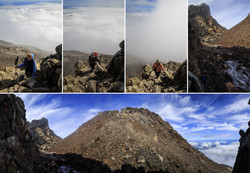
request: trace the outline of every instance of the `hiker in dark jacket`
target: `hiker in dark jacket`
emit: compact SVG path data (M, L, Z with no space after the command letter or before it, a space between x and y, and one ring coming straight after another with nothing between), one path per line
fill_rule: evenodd
M22 64L18 66L15 67L20 68L24 66L25 68L25 73L27 77L28 78L32 76L35 80L36 76L36 63L34 59L34 54L32 53L28 53Z
M100 62L97 58L98 54L95 52L91 53L91 55L89 57L89 64L92 70L93 71L96 64L96 61L99 62L100 65Z

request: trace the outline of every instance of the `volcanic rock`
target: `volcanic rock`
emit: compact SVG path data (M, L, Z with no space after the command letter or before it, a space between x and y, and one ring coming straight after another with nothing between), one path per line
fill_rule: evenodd
M211 35L207 34L206 22L203 24L198 24L195 16L204 16L203 17L208 15L210 19L212 18L209 11L209 7L204 4L198 6L189 6L189 31L188 35L189 39L188 49L188 53L189 71L193 74L189 76L189 92L202 92L200 91L208 92L249 92L249 81L250 75L249 71L250 63L250 50L243 47L224 47L218 46L214 40L222 37L220 33L230 33L235 32L237 36L236 29L226 31L220 29L217 34ZM245 25L249 19L245 19L244 21L239 24L236 28L240 29L245 30ZM209 40L205 40L205 38L209 36L210 38ZM211 22L219 28L215 22ZM225 40L225 44L228 39L220 39ZM202 87L197 87L199 85Z
M84 57L80 60L74 65L74 76L72 75L65 76L63 80L64 84L64 92L124 92L124 40L120 44L120 49L114 56L106 55L101 54L98 58L100 60L100 64L98 63L94 66L93 72L89 65L88 59Z
M0 92L61 92L61 83L62 61L62 57L61 53L62 45L60 45L56 47L57 54L51 55L45 58L39 59L35 57L37 73L36 71L36 77L34 80L32 77L28 78L25 75L25 71L22 67L21 69L13 67L8 67L0 68ZM20 61L23 61L24 57L23 59Z
M166 74L163 70L158 78L157 79L155 73L151 65L148 64L142 67L141 74L141 80L137 77L129 78L126 79L126 92L139 92L143 93L156 92L158 93L163 92L186 92L186 88L187 84L186 83L187 79L186 74L187 76L186 60L182 63L175 62L171 61L170 60L167 64L163 64L164 67L167 72Z
M204 44L208 45L224 32L226 29L226 28L219 25L217 21L212 17L210 12L210 8L207 4L203 3L202 4L197 6L194 5L190 5L188 9L188 14L189 22L193 27L193 28L196 33L200 38L201 39L201 43Z
M79 154L85 157L103 162L109 166L112 171L124 169L124 167L130 170L137 169L135 170L154 171L177 172L230 172L230 170L225 166L217 164L206 157L200 152L194 148L173 129L168 122L163 121L160 116L146 109L140 108L126 108L119 111L108 111L100 113L95 117L82 125L73 133L52 147L52 151L62 154L71 153Z
M43 118L39 120L32 120L31 123L28 123L28 127L32 136L32 139L35 141L39 148L39 150L44 152L47 151L55 144L62 139L54 133L49 127L48 120L45 118Z
M233 169L233 173L249 173L250 171L250 137L250 120L248 123L249 127L245 133L243 130L240 130L240 135L241 137L239 141L240 141L240 145L238 151L238 152L235 163Z
M34 165L33 161L39 154L38 148L33 140L27 126L26 121L25 115L24 102L19 98L13 95L0 95L0 110L1 114L0 119L0 172L7 173L27 173L31 173Z

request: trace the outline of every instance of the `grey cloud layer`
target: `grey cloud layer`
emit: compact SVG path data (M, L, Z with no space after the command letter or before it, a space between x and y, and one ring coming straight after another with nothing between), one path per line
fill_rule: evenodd
M181 62L187 59L187 2L182 0L168 1L163 0L159 0L155 7L151 13L131 13L127 14L127 54L132 55L143 58L147 62L151 62L159 58L161 61L166 62L172 60Z
M236 157L239 145L239 142L232 142L228 144L225 144L225 142L221 142L217 141L215 142L201 142L203 143L190 142L191 146L192 145L207 156L207 157L216 162L220 164L225 164L230 166L233 167Z
M64 10L64 50L77 50L88 53L94 51L107 54L114 54L119 48L119 44L124 38L124 12L123 8L100 8L82 7L77 8L72 8Z
M12 42L16 44L22 44L34 46L44 50L50 51L54 51L55 47L62 42L62 15L61 4L35 4L37 5L19 6L4 6L0 7L0 22L2 26L0 32L0 39L3 40Z

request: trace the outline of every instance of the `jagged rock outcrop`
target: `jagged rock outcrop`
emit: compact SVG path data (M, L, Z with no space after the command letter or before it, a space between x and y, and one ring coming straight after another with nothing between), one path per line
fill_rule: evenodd
M152 68L152 66L148 64L144 66L143 66L141 74L141 79L137 78L138 77L131 78L127 78L126 83L126 92L132 92L136 93L141 92L146 93L151 92L158 92L156 93L165 92L186 92L187 70L186 65L186 61L182 63L183 64L176 62L170 61L166 64L163 64L164 67L168 74L166 74L163 70L161 73L159 77L157 78L155 73Z
M62 75L62 44L58 46L55 49L57 53L53 55L51 55L42 60L42 61L40 64L40 72L38 72L38 77L37 81L38 81L44 85L42 86L47 86L53 90L60 92L62 91L62 85L61 81Z
M0 92L62 92L61 85L62 62L62 45L60 45L56 47L56 49L57 53L40 60L35 57L36 63L36 68L37 70L36 75L36 79L31 78L26 78L24 69L17 69L14 67L4 67L0 69Z
M39 154L38 148L32 138L27 126L26 122L24 105L23 101L19 98L13 95L0 95L0 172L7 173L31 173L34 165L33 162L34 160Z
M200 37L201 41L201 43L207 45L211 45L210 43L212 42L226 30L226 28L221 26L211 15L210 11L210 7L207 4L203 3L197 6L193 5L190 5L188 9L188 14L189 22L193 27L193 28L198 36Z
M249 173L250 171L250 122L249 120L248 125L249 127L245 133L242 129L240 132L239 131L241 137L239 141L240 141L240 145L238 151L238 152L235 163L233 169L233 173Z
M63 154L68 153L76 153L88 158L104 162L106 164L110 167L112 171L119 170L126 165L131 165L126 169L131 171L133 167L138 170L151 171L180 172L230 172L230 169L226 166L217 164L206 157L200 152L194 148L173 129L168 122L163 121L160 116L146 109L140 108L126 108L119 111L108 111L100 113L95 117L81 126L73 133L61 141L57 144L53 146L52 151Z
M74 68L75 76L69 75L63 78L64 88L64 92L124 92L124 41L120 43L120 49L114 56L102 55L101 54L99 58L101 63L97 63L92 71L89 65L88 60L79 61L75 64Z
M32 136L32 138L36 143L38 146L40 151L44 152L48 151L51 147L59 141L62 139L54 133L49 127L48 120L45 118L43 118L39 120L32 120L31 123L28 123L28 127L30 132Z

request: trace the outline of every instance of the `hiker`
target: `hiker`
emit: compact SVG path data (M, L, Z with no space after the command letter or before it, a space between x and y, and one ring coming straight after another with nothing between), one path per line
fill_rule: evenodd
M89 57L89 64L92 70L93 71L96 64L96 61L99 62L100 65L100 62L97 58L98 54L96 52L92 52L90 56Z
M204 86L206 83L206 70L204 70L202 76L202 80L201 80Z
M167 74L166 70L165 70L163 65L161 64L163 63L159 63L161 62L157 59L152 68L154 69L152 70L154 70L157 77L155 78L158 78L161 72L161 70L164 70Z
M24 63L18 66L16 66L16 68L20 68L24 66L25 68L25 73L27 77L28 78L32 76L35 80L36 76L36 64L34 58L34 54L32 53L27 53L27 55L23 62Z

